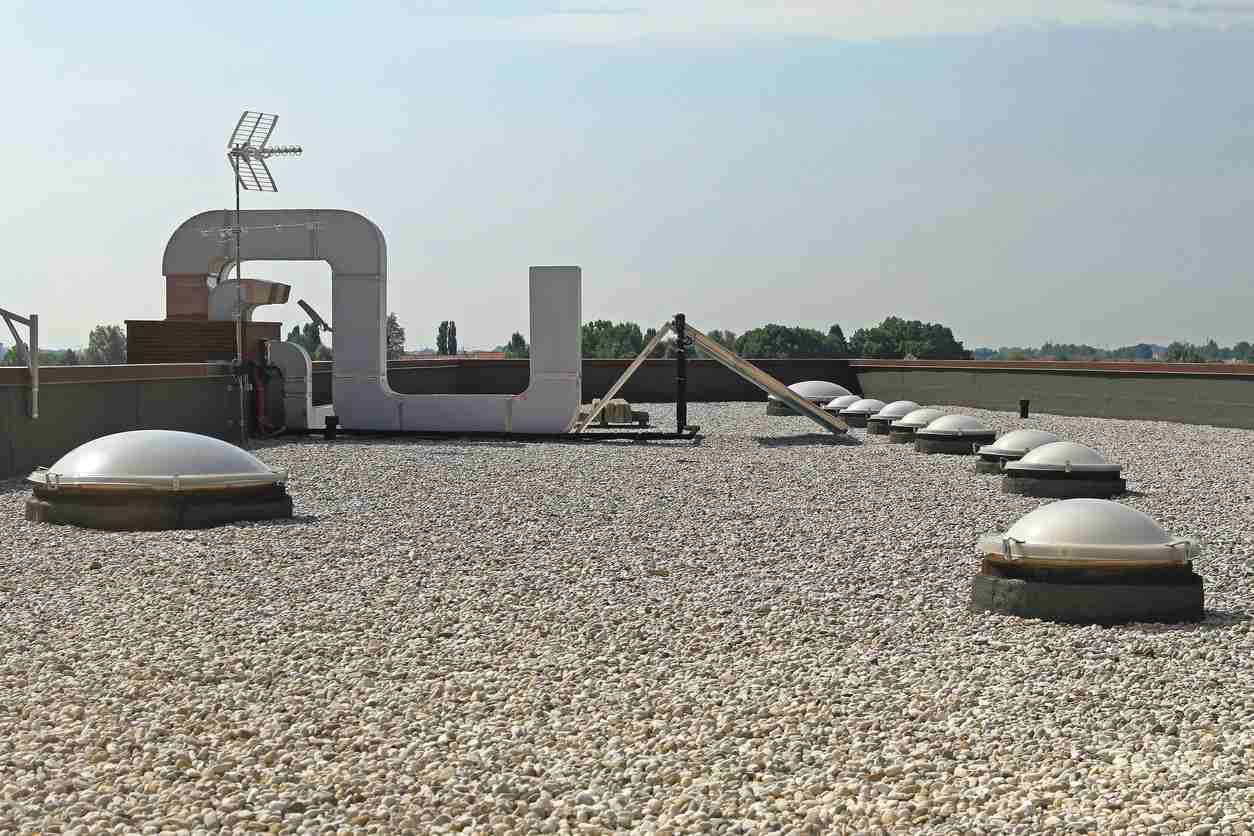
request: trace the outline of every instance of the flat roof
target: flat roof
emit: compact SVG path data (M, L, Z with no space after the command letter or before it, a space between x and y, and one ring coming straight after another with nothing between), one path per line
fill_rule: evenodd
M974 474L974 458L924 454L855 429L845 438L823 433L802 417L769 417L761 403L689 404L688 421L703 427L699 442L562 444L302 437L258 444L259 458L289 471L295 518L197 531L110 533L31 523L21 517L28 488L18 479L0 484L0 787L7 795L0 822L21 830L95 817L110 830L152 820L191 830L204 826L409 831L539 832L562 823L572 832L757 828L912 832L1077 830L1107 832L1161 817L1170 831L1251 821L1247 751L1254 538L1250 468L1254 431L1177 424L1003 413L953 406L1002 432L1032 426L1093 447L1122 464L1131 493L1120 500L1203 542L1207 617L1201 624L1074 627L967 611L978 535L1003 530L1046 500L1000 494L999 477ZM660 426L673 426L673 405L636 403Z

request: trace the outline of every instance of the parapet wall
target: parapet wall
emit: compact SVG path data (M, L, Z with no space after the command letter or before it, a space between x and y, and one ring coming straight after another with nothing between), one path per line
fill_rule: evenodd
M1167 421L1254 429L1254 365L1057 363L999 363L968 361L758 360L754 363L787 384L809 379L828 379L867 396L1015 411L1021 398L1030 399L1032 412ZM50 464L74 447L100 435L135 429L179 429L229 439L237 437L238 398L227 364L155 364L151 365L42 367L39 419L30 419L30 382L25 368L0 367L0 478L25 475L38 466ZM456 360L390 362L389 383L402 393L514 393L524 390L528 377L527 360ZM764 400L761 392L712 361L695 358L688 363L688 395L694 402ZM634 403L671 401L675 392L673 360L649 360L621 393ZM585 402L604 394L626 367L628 360L586 360L583 365ZM315 401L330 403L332 378L330 363L315 363Z
M238 395L228 366L213 364L156 364L107 366L47 366L40 368L39 418L30 418L31 388L25 367L0 367L0 479L28 474L38 466L47 466L78 445L102 435L137 429L179 429L231 440L232 432L238 433Z
M389 383L396 391L408 394L462 393L467 394L511 394L523 391L529 382L528 360L467 359L454 360L402 360L389 362ZM687 365L687 390L689 400L699 402L749 401L766 399L762 392L713 360L689 359ZM768 373L786 382L814 379L830 380L858 392L858 381L848 361L835 359L763 359L752 361ZM675 360L646 360L621 391L620 397L636 402L674 401L675 393ZM632 361L625 359L585 359L582 366L584 403L604 395ZM331 403L332 362L318 362L314 366L314 403Z
M1031 411L1063 415L1163 421L1254 429L1254 364L1072 363L1052 362L910 361L854 360L850 362L867 396L885 400L908 399L924 404L954 404L994 410L1017 411L1019 399L1029 399Z

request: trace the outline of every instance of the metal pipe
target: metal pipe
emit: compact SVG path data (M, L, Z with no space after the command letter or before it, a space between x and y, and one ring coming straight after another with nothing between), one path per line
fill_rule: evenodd
M686 346L686 316L682 313L677 313L674 317L676 336L675 340L676 350L676 411L677 433L681 434L686 430L687 420L686 365L687 361Z
M243 295L241 249L241 239L242 235L240 193L241 188L238 168L239 162L235 161L235 196L236 200L234 232L235 242L235 271L237 283L237 305L235 313L236 327L237 356L236 360L239 388L239 401L238 405L240 446L247 447L248 441L247 393L246 388L247 377L244 373L243 324Z
M31 419L38 419L39 415L39 332L38 315L30 314L28 327L30 338L29 361L29 368L31 379Z

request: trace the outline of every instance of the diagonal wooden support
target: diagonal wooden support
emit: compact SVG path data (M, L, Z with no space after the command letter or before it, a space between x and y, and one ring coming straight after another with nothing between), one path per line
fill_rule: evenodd
M843 434L848 431L848 425L841 419L824 411L798 395L778 380L719 344L689 324L686 328L686 332L696 345L706 352L710 357L747 381L773 395L824 428L834 433Z
M575 428L573 432L584 432L599 415L609 401L614 398L625 383L634 374L660 342L664 336L672 330L672 323L668 321L662 325L637 358L632 362L599 402L590 412L587 418Z

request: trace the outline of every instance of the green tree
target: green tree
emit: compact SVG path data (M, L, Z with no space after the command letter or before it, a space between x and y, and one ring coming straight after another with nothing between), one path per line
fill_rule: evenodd
M67 349L62 353L61 362L62 365L71 366L79 364L79 358L77 352L72 349Z
M1233 347L1234 358L1240 361L1245 362L1249 361L1252 356L1252 347L1249 341L1242 340L1236 343Z
M387 355L388 359L398 359L404 354L405 333L404 328L399 325L398 319L395 313L389 313L386 325L386 335Z
M639 355L643 350L646 340L638 324L625 322L614 324L607 320L599 320L583 324L581 331L582 357L603 359L633 357ZM651 328L650 340L657 330Z
M843 358L849 356L849 345L839 324L834 324L829 328L827 339L834 353L833 356Z
M449 321L441 321L438 330L436 344L436 350L438 355L445 355L449 354L449 343L448 339Z
M960 342L954 339L952 332L948 327L933 323L925 323L917 320L907 321L897 317L888 317L880 325L857 330L849 341L851 355L859 357L895 359L902 358L909 354L921 359L969 359L969 354Z
M832 342L821 332L815 329L800 327L790 327L772 323L746 332L736 340L736 352L745 358L817 358L838 356Z
M459 350L457 335L457 331L455 321L450 320L448 324L448 333L447 337L448 345L448 353L451 355L457 355Z
M514 332L507 344L498 348L499 351L504 351L507 357L512 359L529 358L529 346L525 338L518 332Z
M1183 362L1198 363L1205 362L1203 354L1199 347L1187 342L1179 341L1175 341L1168 346L1166 357L1167 362Z
M82 358L90 365L118 365L126 363L127 350L125 334L119 325L97 325L90 334L87 347Z
M285 341L299 344L309 355L313 359L317 359L318 352L322 345L319 328L315 323L310 322L300 326L293 326Z

